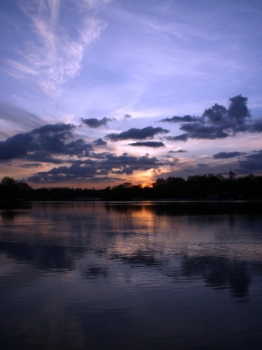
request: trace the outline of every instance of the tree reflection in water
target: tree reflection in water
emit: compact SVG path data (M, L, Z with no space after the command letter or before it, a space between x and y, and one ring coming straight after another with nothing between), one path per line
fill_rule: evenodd
M243 205L210 206L188 203L130 203L81 203L33 203L27 208L6 208L0 212L0 299L2 303L0 310L1 341L6 349L28 348L48 349L73 349L72 336L77 338L76 349L98 348L109 349L150 349L154 348L171 349L260 349L262 320L262 257L262 217L259 204L245 213Z

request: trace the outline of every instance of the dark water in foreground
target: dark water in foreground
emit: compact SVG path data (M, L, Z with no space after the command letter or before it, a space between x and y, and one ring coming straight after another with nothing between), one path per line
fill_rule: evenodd
M262 216L261 203L256 205L231 203L210 204L164 203L66 203L32 203L18 209L0 209L0 349L215 349L261 349L262 339Z

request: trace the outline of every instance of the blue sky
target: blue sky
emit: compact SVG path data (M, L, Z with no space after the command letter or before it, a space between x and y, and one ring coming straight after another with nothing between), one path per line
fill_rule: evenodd
M261 98L262 54L262 4L260 0L205 1L201 0L126 1L122 0L3 0L0 9L1 37L0 69L1 90L0 103L0 176L12 176L17 180L24 180L35 187L44 186L104 187L126 182L145 184L155 181L158 177L179 176L186 178L198 174L227 174L231 169L240 176L251 173L262 174L262 102Z

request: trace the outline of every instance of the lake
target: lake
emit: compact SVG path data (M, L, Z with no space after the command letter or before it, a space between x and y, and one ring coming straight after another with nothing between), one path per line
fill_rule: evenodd
M11 206L2 205L0 211L0 349L162 349L261 349L262 339L262 203L243 203L131 202L127 203L81 202L30 202Z

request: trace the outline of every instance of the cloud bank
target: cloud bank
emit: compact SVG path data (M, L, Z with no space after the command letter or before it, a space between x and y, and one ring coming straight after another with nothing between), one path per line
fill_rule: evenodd
M88 179L93 181L100 179L100 181L108 180L107 175L131 175L134 171L155 169L163 164L155 157L149 157L149 155L138 157L132 156L125 153L119 156L108 153L104 153L100 160L94 160L90 159L81 161L74 161L72 165L56 167L46 172L39 172L34 175L29 177L28 180L34 183L50 183L65 182L73 180L76 181L86 180Z
M60 162L63 160L54 158L53 155L66 156L88 156L91 149L93 149L92 145L86 143L83 139L71 140L73 137L72 131L75 127L71 124L48 124L27 133L20 133L5 140L0 142L0 160L7 160L20 158L42 162L50 162L55 163Z
M77 136L76 126L72 124L56 123L58 124L47 124L25 133L19 133L0 142L0 161L4 163L11 160L23 160L25 164L18 163L18 167L31 170L35 174L28 177L28 181L36 183L55 183L71 181L83 181L87 179L95 182L100 181L111 181L125 175L131 175L135 172L153 170L155 174L166 173L173 173L190 170L191 172L206 168L213 169L225 169L229 167L235 171L242 173L258 172L262 170L262 151L258 150L251 153L236 151L226 152L222 151L209 156L217 162L202 163L203 157L193 155L187 159L185 157L173 159L165 155L160 157L125 153L121 155L111 152L114 148L118 150L119 145L108 145L108 141L116 142L126 140L139 140L136 142L132 142L124 146L141 147L149 147L155 155L158 148L171 146L152 139L158 135L168 134L170 131L161 127L132 128L119 133L111 133L102 138L87 139ZM240 95L230 99L229 109L217 104L206 110L201 117L181 117L182 122L180 129L187 132L177 136L165 136L165 140L186 141L191 138L204 139L216 139L234 136L239 132L252 133L262 131L262 120L252 120L247 105L247 99ZM107 118L82 119L82 123L92 128L106 126L111 119ZM2 119L7 120L10 113L19 112L17 117L25 115L18 109L7 109L7 114L2 116ZM180 149L167 151L169 155L176 153L186 153L187 151ZM167 119L164 122L178 123L178 117ZM49 170L37 172L41 165L49 166ZM111 150L100 153L94 151L95 147ZM29 114L27 122L31 123L34 115Z
M230 136L234 136L238 133L245 132L262 132L262 120L251 121L251 114L247 107L248 98L239 95L229 99L229 107L227 108L221 105L216 104L210 108L206 109L201 117L198 117L187 115L183 117L177 117L162 119L161 122L182 122L180 129L185 133L175 136L170 136L165 139L172 141L186 141L189 139L222 139Z

